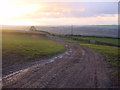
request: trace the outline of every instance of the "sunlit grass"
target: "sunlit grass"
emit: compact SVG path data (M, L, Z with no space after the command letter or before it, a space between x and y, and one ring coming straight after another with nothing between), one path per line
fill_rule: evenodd
M65 47L61 44L51 40L50 39L43 36L35 35L24 35L8 34L3 34L3 40L2 42L3 46L2 50L4 51L17 53L22 54L26 54L30 59L30 57L43 56L50 56L57 53L65 51ZM8 53L3 53L4 55Z

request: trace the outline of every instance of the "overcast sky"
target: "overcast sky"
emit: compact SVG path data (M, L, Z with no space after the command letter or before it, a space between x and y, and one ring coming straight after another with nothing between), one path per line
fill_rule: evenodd
M68 0L65 2L58 0L56 0L56 2L47 2L41 2L41 0L1 0L0 3L0 9L2 12L0 15L1 24L14 25L72 25L70 24L77 25L108 25L117 24L118 22L118 0L97 0L97 2L94 1L96 0L84 0L84 2L83 2L80 0L69 0L69 2L67 2ZM47 1L49 0L44 0ZM52 1L54 0L51 0Z

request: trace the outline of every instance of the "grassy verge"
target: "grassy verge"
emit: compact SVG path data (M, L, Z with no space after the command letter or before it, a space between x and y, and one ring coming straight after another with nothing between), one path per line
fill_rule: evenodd
M17 63L21 63L19 62L24 63L26 61L30 61L36 59L36 58L40 58L49 57L58 53L64 52L66 50L64 46L64 45L61 44L49 39L49 38L46 37L42 35L31 33L32 34L28 33L30 34L24 33L23 35L23 32L20 32L16 34L17 33L10 33L6 32L8 33L3 33L2 38L2 42L3 48L2 46L3 56L3 66L16 64Z

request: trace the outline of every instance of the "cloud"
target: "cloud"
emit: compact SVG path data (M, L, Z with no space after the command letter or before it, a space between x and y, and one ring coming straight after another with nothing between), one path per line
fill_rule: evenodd
M31 16L34 17L38 18L51 17L57 18L66 17L88 17L99 16L105 14L117 14L117 12L118 14L117 3L113 2L97 2L83 3L79 3L81 2L75 3L76 2L72 3L44 3L44 6L47 6L45 7L41 9L41 8L37 10L36 11L31 13ZM29 15L30 17L30 14Z
M77 25L106 25L117 24L118 23L117 19L118 21L118 16L119 15L115 14L110 15L112 14L105 14L101 16L91 17L83 17L79 18L81 17L77 18L73 17L71 18L67 17L69 18L64 17L58 18L41 18L33 20L35 22L40 24L38 25L59 25L57 24L62 25L72 25L70 24Z
M74 24L78 25L93 24L117 24L117 13L118 15L117 6L118 4L115 2L68 2L35 2L31 0L30 1L28 4L27 0L23 3L24 2L14 2L16 7L23 7L25 8L21 8L18 12L18 14L12 14L17 16L10 17L1 18L1 21L2 19L3 23L18 24L38 24L36 25L43 24L50 24L54 25L59 24ZM7 10L6 10L7 12L9 11ZM25 13L23 13L24 10ZM14 10L13 8L12 10ZM17 10L16 8L15 10ZM21 12L19 12L20 10ZM20 15L18 16L16 15Z
M98 16L104 14L117 14L118 12L118 3L116 2L88 2L90 3L86 2L87 3L80 2L82 3L71 3L70 7L71 5L70 9L71 7L71 16L78 17L87 17ZM85 9L84 12L81 12L77 10L79 8L84 8Z

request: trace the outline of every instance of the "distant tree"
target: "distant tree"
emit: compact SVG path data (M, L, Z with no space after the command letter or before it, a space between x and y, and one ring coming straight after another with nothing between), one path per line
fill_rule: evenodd
M35 26L31 26L29 30L32 31L36 31L36 30Z

